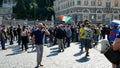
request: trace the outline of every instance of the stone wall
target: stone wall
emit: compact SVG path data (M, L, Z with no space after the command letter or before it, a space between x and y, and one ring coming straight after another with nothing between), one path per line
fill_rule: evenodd
M3 20L2 23L3 24L7 26L17 26L18 24L23 25L25 21L26 22L27 22L29 26L32 26L38 24L38 23L42 23L47 25L51 25L52 23L52 21L31 21L19 20Z

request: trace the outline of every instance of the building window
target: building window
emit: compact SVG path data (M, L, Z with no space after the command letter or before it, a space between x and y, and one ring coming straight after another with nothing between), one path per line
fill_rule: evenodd
M2 7L3 0L0 0L0 7Z
M72 6L74 6L74 0L72 2Z
M70 3L69 1L67 7L70 7Z
M84 1L84 6L88 6L88 1Z
M70 6L72 6L72 0L70 3Z
M4 3L7 3L7 0L4 0Z
M91 6L95 6L95 1L91 1Z
M118 16L114 16L114 19L118 19Z
M114 12L115 13L119 13L116 9Z
M77 5L81 5L81 0L78 0L77 3Z
M88 15L84 15L84 19L87 20L89 18Z
M83 12L85 13L89 13L89 10L88 9L84 9Z
M114 6L117 7L118 7L118 1L115 1Z
M99 21L101 19L103 18L100 16L98 16Z
M111 7L111 3L110 2L106 2L106 8L110 8Z
M102 15L98 15L97 17L97 21L102 21Z
M102 11L100 10L98 10L97 13L102 13Z
M98 0L98 6L102 6L102 1L100 0Z

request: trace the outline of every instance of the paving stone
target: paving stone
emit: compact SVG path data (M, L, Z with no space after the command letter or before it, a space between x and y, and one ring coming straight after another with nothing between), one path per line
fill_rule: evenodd
M68 49L67 47L64 52L59 53L57 52L58 48L58 45L57 45L50 47L44 46L44 52L42 64L43 62L44 66L43 68L112 68L111 63L106 59L104 55L99 52L100 47L99 45L95 48L90 49L90 56L86 58L85 56L85 52L80 52L79 45L80 44L75 43L71 43L71 45ZM36 65L36 51L31 49L30 47L27 52L23 51L21 51L20 47L19 47L16 42L14 45L8 45L7 43L7 50L0 50L0 68L34 68ZM31 47L31 45L28 46Z

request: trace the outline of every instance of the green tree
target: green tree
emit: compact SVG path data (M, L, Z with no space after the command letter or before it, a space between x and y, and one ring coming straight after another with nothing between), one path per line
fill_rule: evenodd
M17 3L15 7L14 8L14 13L16 14L16 18L23 19L27 19L25 18L35 20L37 19L42 20L47 20L45 19L50 20L51 20L51 16L54 15L53 2L55 0L16 0Z
M34 1L33 0L30 4L30 14L31 18L35 20L36 18L37 13L36 13L38 6L36 2Z
M24 19L26 18L26 9L24 0L17 0L17 3L15 8L14 6L14 10L16 14L16 18L21 19L21 18Z

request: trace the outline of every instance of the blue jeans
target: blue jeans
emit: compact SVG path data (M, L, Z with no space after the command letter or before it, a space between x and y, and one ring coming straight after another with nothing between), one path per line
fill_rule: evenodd
M76 33L75 37L75 41L78 42L78 39L79 33Z
M53 45L57 44L57 38L55 37L54 36Z
M70 46L70 37L66 37L67 48L68 47Z
M94 34L93 37L95 43L96 43L100 40L98 40L98 35L96 34Z
M10 44L14 43L13 42L13 35L10 35Z
M80 39L81 50L83 50L84 44L84 39Z
M21 36L18 36L18 45L22 44L21 43L21 39L22 40Z
M5 45L6 39L2 39L1 42L2 49L5 49Z

